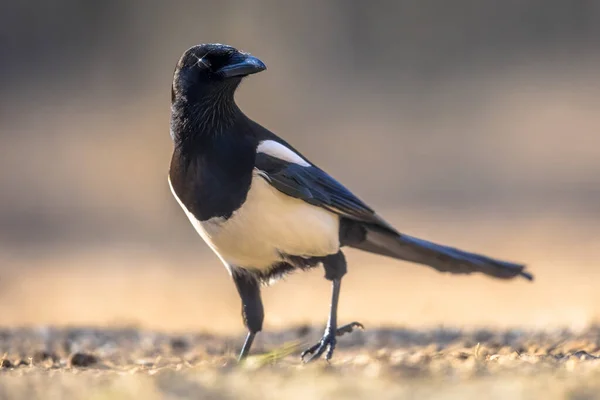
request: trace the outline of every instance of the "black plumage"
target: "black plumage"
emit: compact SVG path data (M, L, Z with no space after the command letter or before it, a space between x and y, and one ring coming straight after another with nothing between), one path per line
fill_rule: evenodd
M322 340L302 354L314 360L326 352L329 359L335 347L336 336L350 331L361 324L355 323L337 328L337 305L342 277L346 272L346 260L340 248L347 246L386 256L430 266L439 271L463 274L478 272L498 278L532 277L521 264L499 260L422 240L400 233L340 183L308 160L288 143L246 116L233 100L235 91L243 77L266 69L265 65L255 57L229 46L217 44L205 44L190 48L183 55L175 68L171 97L171 135L174 142L174 150L169 173L169 180L174 195L196 229L229 270L241 297L244 322L249 331L240 359L247 355L255 335L262 329L264 313L260 295L260 286L296 269L307 269L323 264L326 279L331 280L333 289L329 320Z

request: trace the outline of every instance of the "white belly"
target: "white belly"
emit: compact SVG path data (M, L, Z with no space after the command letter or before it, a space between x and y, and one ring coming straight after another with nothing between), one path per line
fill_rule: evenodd
M282 260L281 253L307 257L334 254L339 251L339 217L331 212L286 195L274 188L255 172L246 201L229 219L215 218L205 221L198 221L185 207L173 193L199 234L227 266L233 265L241 267L267 270L275 263Z

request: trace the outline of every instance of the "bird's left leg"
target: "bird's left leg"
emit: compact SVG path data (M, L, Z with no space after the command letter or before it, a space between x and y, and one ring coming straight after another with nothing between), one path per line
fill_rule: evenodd
M336 337L353 331L353 329L358 327L362 329L363 325L357 322L353 322L338 328L337 325L337 311L342 278L345 274L347 270L345 257L340 250L338 253L324 258L322 262L325 270L325 279L332 281L332 296L328 322L322 339L317 343L302 353L301 357L306 363L317 359L326 351L326 360L330 360L333 354L337 341ZM304 358L309 354L309 358Z
M248 328L248 333L238 359L239 362L247 357L257 332L262 331L262 326L264 318L264 312L260 292L260 284L257 279L246 271L234 269L232 275L242 302L242 313L244 324Z

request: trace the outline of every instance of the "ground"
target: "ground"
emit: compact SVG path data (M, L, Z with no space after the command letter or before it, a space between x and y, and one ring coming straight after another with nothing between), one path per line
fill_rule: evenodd
M230 399L235 398L258 399L315 399L336 398L365 399L477 399L481 398L516 399L600 399L600 326L575 333L564 330L547 331L487 330L460 331L444 328L420 331L405 329L367 329L340 338L338 348L331 363L321 361L305 366L299 360L299 350L320 337L320 327L299 326L293 329L262 334L252 357L243 364L236 364L235 355L241 343L241 337L193 333L176 335L133 328L108 329L82 328L26 328L0 331L0 350L3 354L0 375L0 399L170 399L191 398Z

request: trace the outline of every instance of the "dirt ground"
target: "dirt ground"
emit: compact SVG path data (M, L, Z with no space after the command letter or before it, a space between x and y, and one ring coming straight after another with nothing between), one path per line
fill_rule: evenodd
M0 331L0 350L3 354L0 373L0 399L236 399L324 399L337 398L362 399L600 399L600 327L593 327L578 333L560 330L542 332L510 330L484 330L462 331L442 328L422 331L399 329L365 329L340 338L337 351L331 363L321 361L308 365L300 364L299 353L303 347L319 338L321 327L299 326L293 329L261 334L252 357L241 366L234 360L242 338L232 336L191 333L175 335L132 328L104 330L88 328L26 328Z

